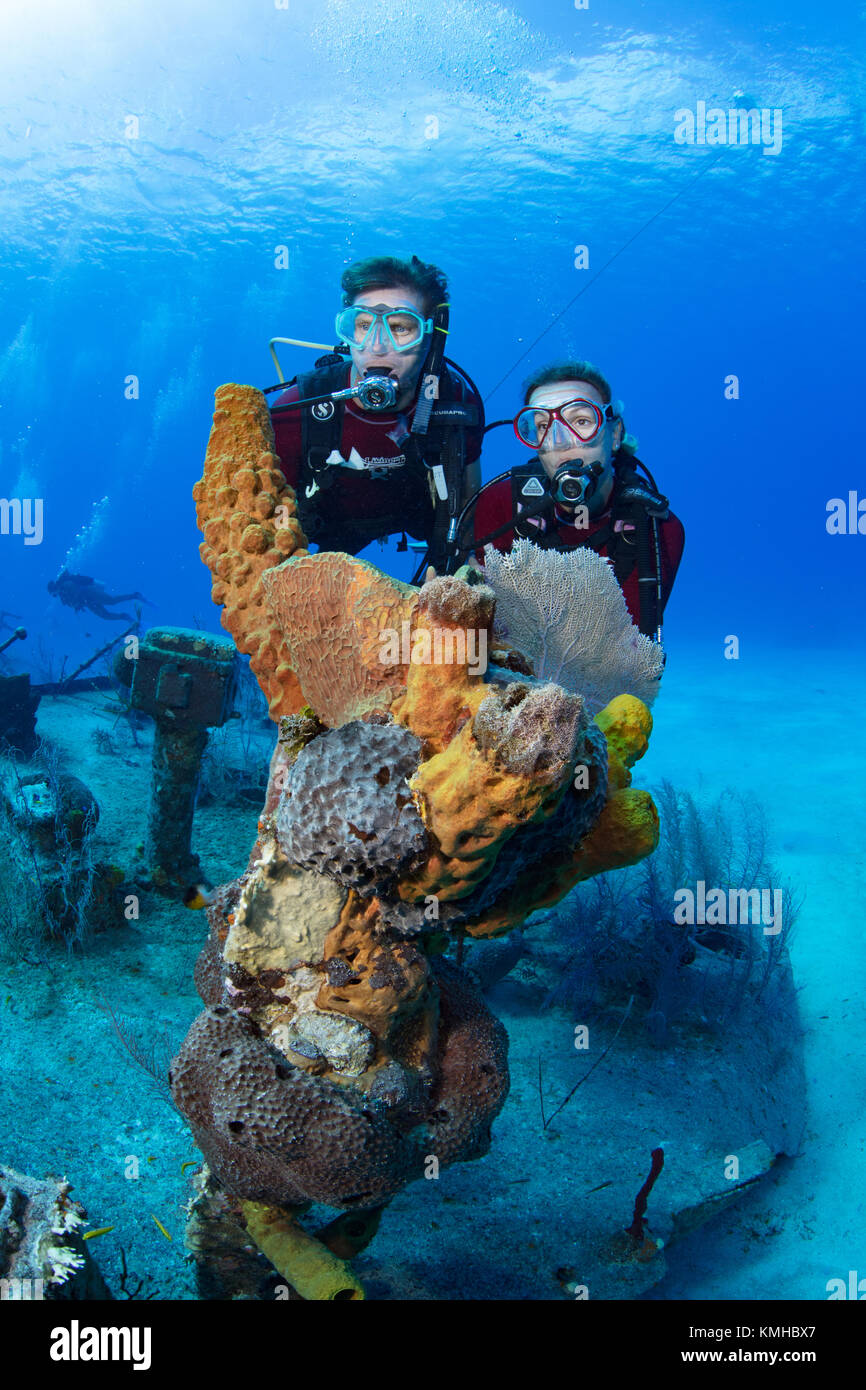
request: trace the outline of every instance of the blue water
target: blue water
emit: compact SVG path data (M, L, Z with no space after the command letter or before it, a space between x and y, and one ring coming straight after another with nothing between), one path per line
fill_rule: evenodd
M44 593L101 498L110 498L100 523L73 553L78 567L124 589L140 588L159 606L156 616L185 621L208 611L208 577L199 565L190 487L200 473L214 388L225 380L272 384L267 338L279 334L329 341L341 268L363 254L417 254L446 268L453 302L451 350L487 395L492 418L514 412L523 373L563 353L590 357L608 373L645 458L687 525L687 562L669 610L668 638L714 645L729 631L746 640L846 641L860 610L861 539L826 535L826 501L862 484L855 443L864 296L857 227L864 190L862 19L848 6L792 4L594 6L429 4L412 16L401 3L211 3L66 6L57 0L35 26L24 3L4 4L2 110L3 235L0 368L3 494L44 496L45 536L38 548L3 538L4 605L73 646L81 625ZM675 145L674 112L699 102L782 108L783 148ZM492 436L484 476L511 465L517 448L503 431ZM575 245L589 246L590 270L573 269ZM638 237L588 289L587 281L639 231ZM726 375L739 376L739 401L723 398ZM140 378L140 399L123 398L127 375ZM289 270L274 269L276 246L289 247ZM309 367L310 354L290 349L291 369ZM439 139L425 139L428 116L439 119ZM128 115L138 116L138 139L126 138Z
M560 356L589 357L607 374L645 459L686 527L686 554L666 616L665 643L686 661L720 662L727 635L740 637L739 681L754 691L769 666L821 673L832 701L834 650L862 667L865 535L828 535L829 500L866 495L859 422L864 365L864 11L846 2L594 0L582 11L561 0L517 4L331 0L132 0L128 3L4 0L0 28L0 496L44 499L42 544L0 535L0 608L20 615L31 637L7 655L5 670L32 670L36 643L72 666L109 634L106 623L62 609L45 588L64 565L151 600L147 621L218 627L190 492L202 469L215 388L226 380L268 386L275 378L266 343L275 334L330 341L342 268L368 254L418 255L447 271L452 309L449 352L479 383L490 420L514 413L528 371ZM781 148L676 143L675 112L701 104L781 112ZM494 431L482 460L485 479L521 460L510 430ZM404 579L415 565L391 545L368 556ZM313 354L287 349L288 374L309 368ZM772 739L772 711L758 703L757 724ZM574 269L576 246L589 247L589 269ZM275 269L276 248L288 247L289 269ZM139 399L124 398L129 375L140 381ZM738 377L739 398L725 399L729 376Z

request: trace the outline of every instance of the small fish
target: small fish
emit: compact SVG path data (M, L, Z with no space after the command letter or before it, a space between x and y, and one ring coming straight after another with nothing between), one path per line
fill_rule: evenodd
M199 1160L188 1160L181 1164L181 1174L183 1174L188 1167L193 1167L195 1168L199 1166Z
M171 1236L164 1226L152 1212L151 1216L158 1228L168 1241L171 1242L172 1238Z
M190 885L183 894L184 905L191 910L200 910L208 906L213 899L213 891L202 885Z
M85 1241L99 1237L112 1231L116 1228L112 1225L109 1225L91 1230L83 1234L82 1239Z

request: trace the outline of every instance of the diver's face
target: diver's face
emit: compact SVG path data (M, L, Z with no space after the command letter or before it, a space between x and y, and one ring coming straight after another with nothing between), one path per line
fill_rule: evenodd
M546 475L551 479L564 462L576 459L588 464L600 461L612 475L611 460L621 441L622 426L620 421L605 420L603 426L591 440L583 441L573 435L556 419L551 427L538 456ZM538 387L531 395L528 405L553 409L578 398L586 399L595 403L604 411L605 403L600 392L588 382L576 380L548 384Z
M353 365L352 382L362 379L371 367L385 375L391 375L399 384L396 406L401 410L411 403L423 363L429 347L429 336L425 337L418 346L402 352L395 351L380 323L373 334L371 343L363 348L349 348ZM391 288L376 288L358 295L353 302L356 306L388 306L397 309L401 307L412 309L423 318L427 318L423 301L416 291L405 285ZM361 408L358 402L355 408Z

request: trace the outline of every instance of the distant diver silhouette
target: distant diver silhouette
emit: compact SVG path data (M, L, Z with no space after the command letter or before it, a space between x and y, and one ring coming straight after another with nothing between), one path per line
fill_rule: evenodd
M89 576L73 574L63 569L55 580L49 582L47 586L48 592L59 598L62 603L78 613L86 609L104 619L111 619L132 623L136 619L124 612L108 612L105 605L115 605L125 601L136 599L150 603L139 591L114 596L110 595L104 587Z

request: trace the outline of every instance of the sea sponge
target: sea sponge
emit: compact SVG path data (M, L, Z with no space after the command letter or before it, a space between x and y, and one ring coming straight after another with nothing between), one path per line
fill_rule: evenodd
M369 563L337 552L298 556L270 570L263 582L273 630L282 632L282 641L309 704L323 724L333 728L375 710L386 712L407 678L405 668L385 661L384 636L401 630L403 622L409 620L419 597L415 588L391 579Z
M506 1101L510 1083L508 1068L508 1035L502 1023L489 1011L480 993L464 972L451 962L438 959L434 969L440 989L440 1046L437 1059L436 1082L427 1123L431 1137L430 1150L443 1164L483 1157L491 1143L491 1123Z
M312 1199L348 1209L379 1205L421 1170L416 1146L394 1130L386 1118L365 1107L363 1095L298 1069L262 1037L256 1025L225 1006L216 1006L197 1016L171 1069L172 1092L213 1172L235 1196L276 1205L296 1205Z
M345 1262L323 1244L301 1228L293 1219L278 1209L259 1203L243 1202L242 1212L249 1233L274 1267L306 1301L355 1301L364 1299L363 1287Z
M199 553L213 575L212 599L224 608L220 619L241 652L250 655L250 665L267 699L272 719L296 712L304 702L289 659L288 648L266 609L261 581L264 572L296 552L305 554L306 540L297 517L296 495L281 473L267 404L262 393L255 388L231 383L216 390L213 424L207 448L203 476L193 487L197 518L204 537Z
M362 1022L387 1045L382 1054L420 1072L429 1073L436 1032L436 996L431 990L430 962L425 954L409 941L390 940L376 931L379 915L377 899L363 900L351 891L340 920L325 940L322 982L315 999L317 1009L336 1010Z
M530 913L555 904L577 883L594 875L630 865L654 852L659 838L659 816L650 794L631 787L631 766L646 750L653 717L637 698L619 696L594 718L599 730L604 729L608 755L607 796L597 818L581 839L563 852L561 848L525 865L510 881L507 889L491 904L486 905L481 916L465 925L469 934L475 937L497 936L522 924Z
M488 586L468 584L454 577L442 577L427 581L420 590L411 625L410 661L404 678L405 692L399 692L390 707L394 718L405 725L422 741L425 757L444 751L464 722L473 716L490 691L484 680L494 597Z
M417 865L427 848L428 838L409 791L408 779L417 771L421 744L411 732L393 723L365 723L353 721L319 735L299 752L284 789L275 820L277 836L288 859L304 867L313 868L360 892L387 892L398 876Z
M271 646L256 647L259 677L275 711L292 706L274 754L256 843L246 873L216 894L208 912L212 932L195 976L208 1008L195 1022L172 1069L172 1091L217 1179L236 1197L277 1208L318 1200L347 1210L377 1208L422 1172L430 1155L449 1163L483 1154L508 1088L506 1034L463 971L438 956L450 930L485 936L507 931L585 877L650 852L659 828L652 800L630 786L632 764L645 752L652 720L642 701L621 691L594 720L582 691L565 689L512 651L504 659L524 673L486 668L495 615L492 588L454 576L432 578L418 592L343 554L269 553L271 568L243 569L232 593L231 617L245 640L265 629ZM240 388L223 388L241 450L263 437L262 402ZM607 672L620 671L631 639L605 599L602 616L583 613L584 629L616 637L617 651L594 655ZM257 555L255 535L212 527L205 538L230 582L226 556ZM229 485L252 511L257 468L236 464ZM234 445L224 418L208 459L224 464ZM201 511L232 499L200 483Z
M632 864L654 852L658 844L659 834L659 818L653 799L647 791L628 787L614 792L605 804L595 825L572 855L567 876L569 889L574 883L590 877Z
M510 903L513 888L525 875L530 882L535 878L534 892L540 896L544 889L538 882L539 867L557 855L570 861L576 848L597 823L608 795L608 770L605 760L605 740L600 730L591 722L583 733L584 743L578 761L588 774L580 779L580 786L569 783L551 816L520 826L500 848L491 872L469 895L442 905L440 915L449 930L463 925L473 935L478 925L486 923L489 915L497 913L500 902ZM513 912L509 914L509 926L520 926L520 917ZM524 914L536 910L523 900Z
M610 783L612 791L629 785L631 781L630 770L636 761L643 757L648 747L653 722L651 713L642 701L630 695L619 695L595 716L595 722L606 738L608 749Z
M433 893L446 901L463 896L490 873L503 844L520 827L552 815L585 747L584 733L588 720L581 698L552 685L531 687L520 682L495 691L480 703L474 721L465 723L443 751L422 763L410 784L422 807L422 815L436 846L420 869L401 880L400 896L408 902Z
M169 1073L173 1096L215 1176L236 1197L277 1206L295 1206L313 1200L344 1209L366 1209L383 1204L409 1181L422 1176L430 1155L445 1163L477 1157L488 1150L491 1124L505 1100L508 1088L507 1035L472 985L454 967L438 961L434 965L441 1008L436 1043L437 1082L424 1107L425 1120L406 1129L401 1107L390 1105L385 1092L396 1083L392 1072L388 1088L381 1087L378 1101L351 1086L337 1084L296 1067L263 1038L255 1023L225 1006L210 1008L196 1018Z

